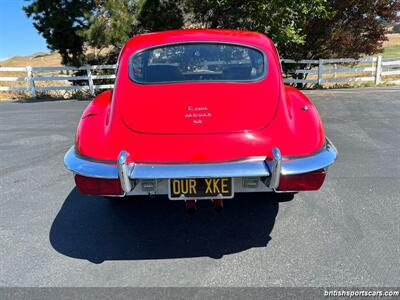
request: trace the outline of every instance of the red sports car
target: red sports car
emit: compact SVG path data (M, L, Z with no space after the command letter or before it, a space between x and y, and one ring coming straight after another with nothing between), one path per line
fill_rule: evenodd
M221 206L223 198L233 198L235 193L250 192L293 192L319 189L323 183L328 168L336 159L337 151L325 134L319 114L312 102L302 92L283 84L279 56L273 44L265 35L253 32L230 30L177 30L139 35L129 40L120 53L114 89L98 95L84 111L78 126L75 145L67 153L64 160L67 168L73 172L77 188L83 194L121 197L127 195L167 195L172 200L185 200L188 204L200 199L209 199Z

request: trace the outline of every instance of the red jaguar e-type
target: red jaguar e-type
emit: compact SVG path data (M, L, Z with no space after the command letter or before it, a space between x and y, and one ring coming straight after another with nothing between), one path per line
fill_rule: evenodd
M114 89L98 95L84 111L78 126L75 145L65 154L65 166L74 173L76 186L82 194L111 196L167 194L171 200L184 200L190 202L199 199L209 199L220 202L225 198L232 198L234 193L249 192L293 192L319 189L324 181L327 169L336 159L337 151L329 139L325 137L321 119L313 103L302 92L283 84L279 57L273 44L264 34L232 30L177 30L139 35L129 40L120 53Z

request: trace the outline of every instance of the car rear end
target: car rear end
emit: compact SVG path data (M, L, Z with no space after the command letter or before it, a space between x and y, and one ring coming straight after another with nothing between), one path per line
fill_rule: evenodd
M323 137L323 132L316 132L316 138L296 140L294 124L287 107L277 56L273 49L262 49L253 45L231 42L227 40L187 40L142 48L122 56L113 96L113 110L109 132L118 132L119 138L112 138L108 144L113 154L103 160L93 159L82 146L72 147L65 156L65 164L75 175L76 186L84 194L122 197L128 195L168 195L170 200L183 200L189 203L203 199L210 199L219 203L224 199L233 198L236 193L249 192L294 192L306 190L318 190L324 181L327 169L336 159L337 151L331 142ZM296 151L291 153L292 145L296 145ZM297 151L305 155L292 155Z

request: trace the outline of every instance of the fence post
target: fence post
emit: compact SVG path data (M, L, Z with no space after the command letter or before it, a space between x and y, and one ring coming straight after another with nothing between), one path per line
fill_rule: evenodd
M29 88L31 92L32 96L32 97L36 97L36 93L34 80L32 72L32 68L31 66L27 66L26 68L27 76L27 80L29 84Z
M92 76L92 72L91 71L90 66L86 66L86 68L88 80L90 95L93 96L95 96L95 92L93 80Z
M371 63L371 69L372 67L371 72L371 76L374 76L376 74L374 73L375 63L373 59Z
M378 56L377 59L375 69L375 85L379 85L381 83L382 67L382 56Z
M338 77L337 76L336 69L337 69L337 65L335 62L334 67L334 78Z
M318 85L320 85L321 86L323 82L323 59L319 59L318 70Z

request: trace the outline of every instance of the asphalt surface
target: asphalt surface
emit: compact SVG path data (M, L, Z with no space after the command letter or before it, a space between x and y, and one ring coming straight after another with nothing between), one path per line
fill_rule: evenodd
M370 89L308 92L322 115L327 133L339 150L339 159L329 171L327 179L321 191L297 194L292 200L274 196L244 194L226 202L223 214L214 213L209 202L201 202L197 214L188 217L182 202L169 202L166 197L133 199L117 204L100 197L83 197L75 190L71 174L63 166L63 156L73 142L75 129L82 111L89 102L77 101L22 103L0 103L0 286L266 286L400 286L400 154L400 88Z

